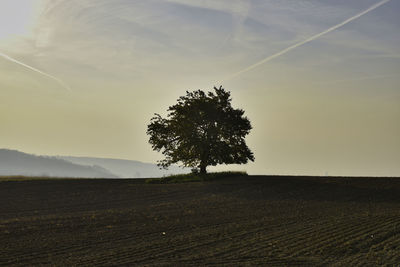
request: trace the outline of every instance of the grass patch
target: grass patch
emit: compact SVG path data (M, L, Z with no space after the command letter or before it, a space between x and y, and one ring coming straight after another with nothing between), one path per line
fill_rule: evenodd
M159 178L149 178L145 180L145 183L152 184L162 184L177 183L196 182L200 182L217 180L226 178L239 177L247 176L249 175L245 172L236 172L229 171L225 172L218 172L203 174L194 173L174 175L167 176Z
M49 177L31 176L13 175L11 176L0 176L0 182L11 181L22 181L39 180L46 180L53 179Z
M37 181L46 180L76 180L95 179L102 179L100 178L89 178L69 177L61 177L41 176L29 176L15 175L13 176L0 176L0 182L19 181L34 181L39 180Z

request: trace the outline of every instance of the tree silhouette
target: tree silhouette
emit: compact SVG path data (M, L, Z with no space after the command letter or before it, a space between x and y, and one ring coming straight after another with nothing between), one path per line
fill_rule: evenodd
M222 87L218 88L214 87L215 92L210 92L206 93L201 90L190 92L186 90L186 95L180 97L175 105L169 107L167 118L162 118L159 114L155 114L147 128L147 133L150 137L149 142L152 146L153 150L160 151L166 158L158 162L159 166L166 168L172 164L182 162L183 166L192 168L192 170L199 170L201 174L205 174L207 166L214 166L218 164L245 164L249 160L254 161L254 155L247 146L244 138L249 133L252 128L249 119L243 116L245 111L241 109L234 109L231 105L230 91L225 91Z

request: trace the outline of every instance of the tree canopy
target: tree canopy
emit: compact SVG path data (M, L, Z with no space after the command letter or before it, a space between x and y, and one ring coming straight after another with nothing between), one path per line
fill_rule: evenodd
M167 118L162 118L160 114L155 114L147 128L147 133L150 137L149 142L152 146L153 150L161 151L165 158L157 163L160 166L166 168L172 164L182 162L183 166L198 170L202 173L206 173L207 166L214 166L218 164L245 164L249 160L254 161L254 156L246 144L244 136L248 135L252 127L248 118L244 116L244 110L240 109L236 109L231 106L231 101L230 92L221 87L219 88L214 87L214 92L206 92L199 90L190 92L186 90L186 95L180 97L175 105L169 107Z

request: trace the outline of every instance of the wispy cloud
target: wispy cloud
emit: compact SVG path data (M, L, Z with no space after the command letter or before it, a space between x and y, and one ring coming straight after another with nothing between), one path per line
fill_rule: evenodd
M371 75L359 77L347 79L330 80L326 81L316 81L312 83L319 84L333 84L350 82L359 81L371 80L384 79L389 78L398 77L398 74L387 74L383 75L379 75L369 76Z
M235 103L245 108L255 127L248 142L257 148L259 163L250 170L263 173L295 172L299 159L304 159L302 166L315 174L318 167L338 163L337 171L354 158L366 159L364 166L377 166L375 159L392 163L400 173L395 160L400 157L399 128L399 78L394 75L400 68L400 19L400 1L393 1L377 9L388 0L184 0L6 0L17 7L24 7L20 2L41 3L40 13L32 19L29 33L0 40L0 94L0 115L1 135L3 146L36 149L37 153L49 154L60 153L149 159L156 159L146 142L145 129L152 112L161 112L186 90L210 89L209 84L233 73L241 78L223 85L234 92ZM11 21L24 15L18 8L11 12L6 11L1 0L1 12L11 15L0 19L8 34L12 30ZM59 94L52 90L65 80L73 89L73 94ZM253 73L242 74L255 68L259 69ZM29 90L34 86L39 90Z

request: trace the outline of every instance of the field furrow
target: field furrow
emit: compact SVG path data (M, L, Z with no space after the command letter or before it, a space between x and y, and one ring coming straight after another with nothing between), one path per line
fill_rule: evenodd
M11 182L0 182L0 227L0 266L202 266L257 266L396 266L400 261L400 180L389 178L332 178L310 177L244 177L240 179L197 183L175 184L148 184L123 180L42 180Z

